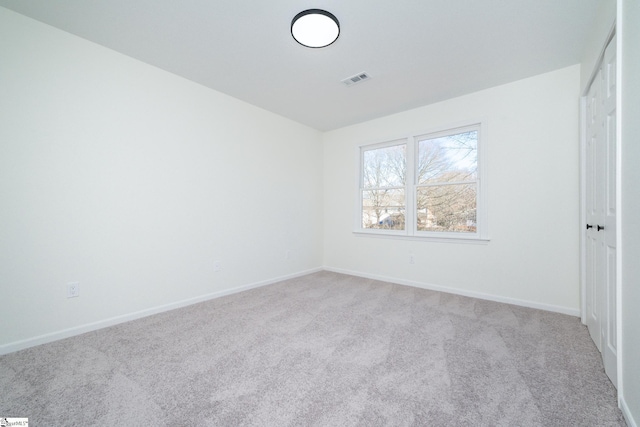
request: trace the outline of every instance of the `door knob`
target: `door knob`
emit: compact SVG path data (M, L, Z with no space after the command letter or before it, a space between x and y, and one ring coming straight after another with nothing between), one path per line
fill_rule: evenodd
M586 223L586 228L587 230L593 228L593 225L587 224Z
M597 231L604 230L605 227L603 226L597 225Z

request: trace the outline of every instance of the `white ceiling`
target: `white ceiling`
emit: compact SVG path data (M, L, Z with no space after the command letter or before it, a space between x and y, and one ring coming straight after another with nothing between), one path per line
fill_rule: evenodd
M589 27L594 21L601 0L323 0L312 3L288 0L0 0L0 5L237 98L323 131L329 130L425 105L579 63ZM307 8L324 8L340 19L341 33L337 42L325 49L308 49L296 43L290 35L290 21L297 13ZM340 83L342 79L364 71L373 78L350 88Z

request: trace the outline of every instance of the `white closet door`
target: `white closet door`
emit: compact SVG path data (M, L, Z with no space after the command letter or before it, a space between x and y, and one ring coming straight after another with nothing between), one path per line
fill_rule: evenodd
M592 338L602 355L606 373L615 385L617 381L616 302L616 214L616 54L614 37L607 47L601 64L587 96L586 139L586 216L587 227L585 241L586 267L586 291L587 325Z

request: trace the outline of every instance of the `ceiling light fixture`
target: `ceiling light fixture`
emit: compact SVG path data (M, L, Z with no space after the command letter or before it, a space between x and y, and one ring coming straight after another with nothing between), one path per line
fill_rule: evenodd
M340 33L340 26L337 18L329 12L319 9L309 9L297 14L293 19L291 23L291 33L294 39L299 43L304 46L312 48L320 48L328 46L336 41Z

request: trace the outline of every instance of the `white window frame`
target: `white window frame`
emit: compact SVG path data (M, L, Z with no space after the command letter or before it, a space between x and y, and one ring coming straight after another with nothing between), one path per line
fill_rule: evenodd
M422 240L439 242L474 243L485 243L489 242L487 210L487 181L486 177L487 151L487 136L486 125L484 121L475 121L459 125L445 127L425 132L413 133L409 136L391 139L386 141L359 145L357 149L357 157L358 161L356 191L356 206L354 218L354 233L362 236L388 238L398 238L414 240ZM423 231L418 231L416 217L417 213L416 200L417 187L416 176L419 140L428 139L465 132L473 130L478 130L477 155L477 193L476 222L477 228L475 233L466 233ZM406 162L407 166L405 188L405 230L373 229L362 228L362 220L364 182L363 184L364 152L369 150L406 144Z

